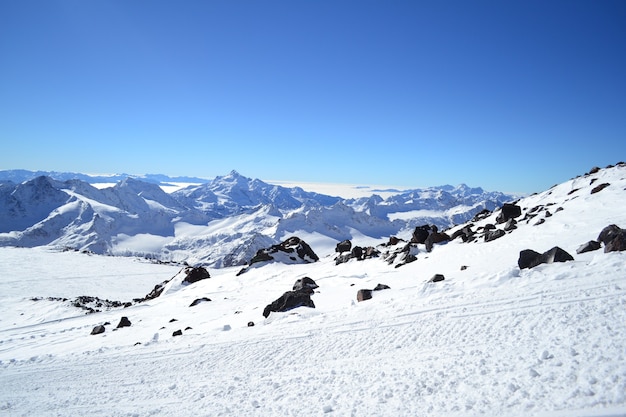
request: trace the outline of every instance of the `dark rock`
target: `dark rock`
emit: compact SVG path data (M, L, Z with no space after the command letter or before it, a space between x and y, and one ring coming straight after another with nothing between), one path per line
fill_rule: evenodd
M528 268L532 268L541 264L545 263L549 264L555 262L565 262L575 260L572 256L561 248L557 246L541 254L540 254L532 250L524 250L520 252L520 256L518 260L518 265L521 269Z
M434 244L436 244L450 241L450 236L445 233L433 232L427 238L425 243L427 252L431 252L433 248Z
M362 260L363 258L363 248L360 247L360 246L356 246L352 249L351 253L351 257L356 259L358 260Z
M155 286L151 292L147 294L144 298L140 299L136 299L137 302L141 302L151 300L156 298L160 296L164 290L166 285L170 280L166 280L161 283L156 285Z
M590 194L594 194L598 192L602 191L602 190L610 185L609 183L604 183L595 187L591 190Z
M555 262L560 262L573 261L574 259L569 253L557 246L551 249L543 254L542 255L542 263L547 263L549 264Z
M213 301L209 298L207 297L203 297L201 298L195 299L190 305L189 307L192 307L197 305L203 302L208 302Z
M352 257L351 252L350 254L346 254L340 255L335 258L335 264L337 265L348 262Z
M182 336L183 335L183 331L179 329L179 330L174 331L172 335L174 337L178 336Z
M267 318L271 312L284 312L300 307L305 307L316 308L310 297L312 292L312 288L303 288L302 290L285 292L282 296L270 304L266 306L263 312L263 316Z
M496 229L496 226L494 224L488 223L483 227L484 231L487 231Z
M414 230L412 236L411 242L413 243L424 244L431 232L431 227L428 225L424 225L420 226L417 226Z
M348 252L351 250L352 246L352 244L350 240L344 240L336 245L335 253L336 252L340 253L344 252Z
M521 216L521 207L515 204L505 203L502 207L500 212L496 219L496 223L504 223L511 219Z
M545 223L545 218L542 218L538 220L534 225L535 226L541 225L541 224Z
M189 284L197 282L206 279L210 278L209 272L203 267L189 267L185 269L186 277L183 281L183 283L187 283Z
M521 250L518 261L518 265L520 269L532 268L540 264L541 258L541 254L531 249Z
M588 174L594 174L600 171L600 168L596 166L594 166L589 172Z
M185 331L192 330L192 327L189 326L184 329Z
M100 334L105 332L105 327L102 325L98 325L93 328L91 332L91 335L95 335Z
M484 240L485 242L489 242L497 239L505 235L506 233L504 230L500 229L494 229L496 230L491 230L487 231L484 235Z
M469 224L458 230L453 233L451 237L451 241L459 237L461 237L462 241L466 242L470 241L475 234L476 233L472 230L472 226L473 225Z
M474 222L484 219L490 215L491 215L492 212L491 211L487 209L483 209L474 216L472 220Z
M603 229L598 236L597 240L605 245L605 246L611 241L620 235L623 231L621 228L614 224L611 224Z
M298 259L306 263L319 261L319 257L315 254L309 245L304 241L299 238L294 236L287 239L278 245L274 245L268 248L258 250L255 256L249 261L249 266L255 263L274 260L273 255L281 252L287 254L294 254L294 261ZM298 258L295 258L296 254Z
M313 289L319 288L319 287L314 280L309 277L304 277L295 281L293 288L292 287L293 291L302 291L310 293L314 293Z
M362 289L357 291L357 301L359 302L367 300L372 298L372 290L366 289Z
M178 321L177 319L173 318L168 322L170 323Z
M395 236L391 236L388 241L387 246L394 246L398 244L403 241L403 240Z
M611 252L622 251L626 250L626 231L622 229L621 233L614 238L607 244L605 246L604 252L606 253Z
M599 241L591 240L582 245L577 248L576 253L580 254L600 249L601 245Z
M517 228L516 223L517 225L517 221L514 219L509 219L506 223L503 228L504 231L509 231L513 230Z
M434 276L430 278L428 282L437 282L445 280L445 278L443 274L435 274Z
M413 262L417 260L417 258L415 255L408 253L406 254L405 254L403 259L402 260L402 261L395 265L395 268L398 268L405 265ZM393 261L389 262L391 264L392 262Z
M129 327L131 326L131 323L127 316L123 316L118 324L116 328Z
M388 285L382 284L379 283L372 291L378 291L386 289L390 289L390 287Z
M467 265L463 265L460 267L460 271L461 269L462 271L467 269L468 267Z
M248 322L247 326L250 327L256 326L254 325L256 324L252 321Z
M379 251L375 248L371 246L364 248L363 258L366 259L374 258L379 256L380 255L380 251Z

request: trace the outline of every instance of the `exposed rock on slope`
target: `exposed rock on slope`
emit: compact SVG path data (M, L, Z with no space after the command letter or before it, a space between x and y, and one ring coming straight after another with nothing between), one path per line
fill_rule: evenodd
M258 250L254 257L248 262L249 267L242 269L239 274L246 272L252 266L257 267L268 262L279 262L287 264L309 263L318 261L319 258L307 243L299 238L294 236L289 238L281 243L270 247Z

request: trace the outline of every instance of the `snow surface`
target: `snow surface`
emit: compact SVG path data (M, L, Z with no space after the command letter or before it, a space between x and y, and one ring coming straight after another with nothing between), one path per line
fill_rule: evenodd
M211 278L189 285L171 285L163 296L135 306L87 315L62 303L30 300L34 297L90 295L125 301L147 294L154 285L176 275L181 268L128 258L105 257L74 252L55 253L41 249L0 248L0 415L17 416L222 416L477 416L626 416L626 252L576 254L576 247L596 237L610 223L625 228L626 168L616 167L570 181L519 201L525 214L538 205L545 207L533 220L518 222L518 229L492 242L463 243L459 240L436 246L430 254L420 245L416 261L397 269L378 259L334 265L334 240L300 235L322 259L317 263L296 265L270 264L237 276L238 268L210 269ZM316 309L304 307L262 318L263 308L306 275L320 285L313 297ZM516 264L521 249L544 251L558 245L574 256L575 260L520 270ZM392 288L374 292L371 300L356 302L357 289L373 289L379 282ZM110 321L104 334L89 335L93 327ZM123 315L129 318L133 326L113 330ZM604 181L612 185L593 195L590 189ZM496 212L474 226L495 223ZM445 274L445 281L428 283L435 273ZM189 308L193 300L203 297L213 300ZM171 335L181 329L183 336Z

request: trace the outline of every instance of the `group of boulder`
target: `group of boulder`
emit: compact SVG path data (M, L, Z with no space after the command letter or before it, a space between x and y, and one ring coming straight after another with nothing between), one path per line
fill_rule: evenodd
M250 260L247 267L242 268L237 275L240 275L248 271L251 266L256 265L261 265L269 262L280 261L286 263L310 263L318 261L319 257L305 241L295 236L293 236L278 244L265 248L259 249L254 256Z
M380 251L375 248L371 246L366 247L356 246L352 247L352 242L349 240L344 240L336 245L335 252L339 254L335 259L335 264L337 265L348 262L352 259L359 261L372 258L376 258L380 255Z

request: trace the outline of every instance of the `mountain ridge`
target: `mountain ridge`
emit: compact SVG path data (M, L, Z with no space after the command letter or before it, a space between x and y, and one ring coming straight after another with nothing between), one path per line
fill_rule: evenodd
M250 253L281 241L290 235L304 232L339 241L361 235L374 239L395 234L409 233L418 224L428 223L443 228L468 220L477 212L485 209L492 210L516 197L499 192L487 192L479 187L469 187L465 184L455 187L449 185L411 190L385 198L375 194L369 197L348 199L307 191L299 187L285 187L246 177L234 171L204 183L167 193L156 183L132 176L121 179L113 186L98 188L78 178L62 180L42 175L15 185L11 180L0 183L0 212L7 213L0 222L0 245L33 247L45 245L115 255L138 255L167 261L188 262L218 267L244 264ZM223 233L230 224L236 224L237 233Z

